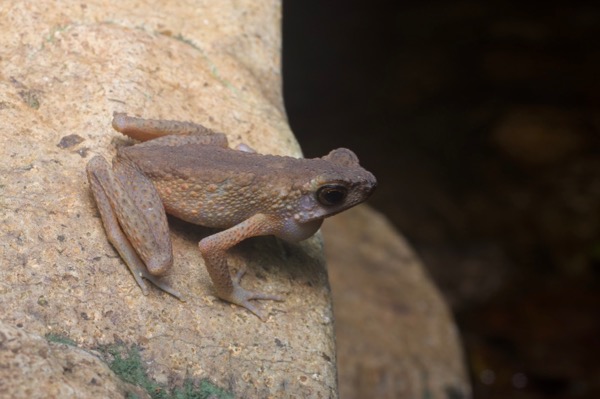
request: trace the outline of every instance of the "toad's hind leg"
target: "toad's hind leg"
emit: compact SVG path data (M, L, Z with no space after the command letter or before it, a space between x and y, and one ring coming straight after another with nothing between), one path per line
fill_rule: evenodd
M164 120L146 119L128 116L123 113L114 113L113 115L112 125L114 129L130 137L140 141L148 141L167 136L193 136L192 141L197 144L209 145L213 145L225 148L229 145L226 136L222 133L215 132L197 123L168 120ZM160 145L169 145L168 141L163 141ZM179 140L173 137L174 142L179 144Z
M147 279L162 290L184 301L181 294L162 281L155 275L148 272L148 265L155 274L163 273L172 264L172 257L169 236L166 245L163 237L157 244L156 239L134 229L147 230L148 223L143 220L143 216L135 203L117 178L104 158L96 156L87 164L87 173L93 195L95 199L109 240L118 252L130 270L143 293L147 295L148 291L143 279ZM141 258L137 251L143 251L147 244L168 253L166 257L160 255L153 260L148 261ZM150 243L143 242L144 238L149 239ZM154 252L149 255L154 256Z

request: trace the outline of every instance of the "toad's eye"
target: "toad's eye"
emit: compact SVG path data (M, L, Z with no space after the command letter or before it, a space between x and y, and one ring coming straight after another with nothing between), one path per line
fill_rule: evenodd
M322 205L329 206L337 205L343 202L346 197L348 192L347 188L341 185L326 185L317 189L316 195L318 200Z

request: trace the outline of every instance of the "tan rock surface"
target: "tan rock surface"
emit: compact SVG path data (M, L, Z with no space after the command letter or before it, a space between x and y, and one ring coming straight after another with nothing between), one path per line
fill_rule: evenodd
M125 383L112 372L104 361L81 349L61 343L49 342L43 338L26 332L21 328L10 326L0 321L0 364L2 368L0 382L0 398L79 398L87 397L98 398L123 398L128 397L149 398L148 394L138 387Z
M404 399L421 398L470 398L470 390L457 331L446 305L424 270L422 263L384 217L366 206L360 206L332 218L323 227L335 312L340 397L345 399L376 398Z
M94 153L112 157L116 147L130 142L109 128L112 111L122 111L147 117L192 120L227 133L233 144L245 142L261 152L299 154L281 106L279 1L196 2L122 1L91 1L25 1L0 3L0 273L0 318L7 326L21 325L23 331L41 336L49 332L64 334L86 349L118 341L140 345L151 376L160 382L178 385L185 378L206 378L240 397L279 397L284 393L304 397L336 397L333 332L329 294L319 241L315 238L300 245L283 244L271 238L253 239L231 252L233 265L248 263L249 271L243 285L286 296L285 303L261 303L271 316L267 324L242 309L216 299L196 245L209 231L172 220L175 264L167 280L188 297L184 304L154 288L144 297L121 260L106 239L85 175L85 165ZM44 379L30 382L44 386Z

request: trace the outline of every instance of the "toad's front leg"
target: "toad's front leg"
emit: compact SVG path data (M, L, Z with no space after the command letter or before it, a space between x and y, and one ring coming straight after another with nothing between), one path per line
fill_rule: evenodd
M265 322L267 316L249 301L254 299L283 300L280 296L249 291L241 287L239 283L244 273L244 269L237 273L233 280L226 259L226 251L233 246L245 239L256 236L269 235L275 231L277 222L268 216L262 214L258 214L233 227L203 239L199 243L199 248L210 276L215 286L218 296L227 301L246 308Z

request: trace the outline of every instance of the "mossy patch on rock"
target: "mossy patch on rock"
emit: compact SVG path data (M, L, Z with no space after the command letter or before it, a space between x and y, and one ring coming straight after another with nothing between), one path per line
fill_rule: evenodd
M135 346L113 345L101 348L102 352L111 356L113 360L108 363L111 370L122 379L126 382L136 385L142 388L154 399L206 399L210 398L227 399L233 399L233 395L225 390L205 379L196 383L190 379L186 380L181 388L177 388L171 389L165 385L158 383L149 377L142 360L139 348Z

